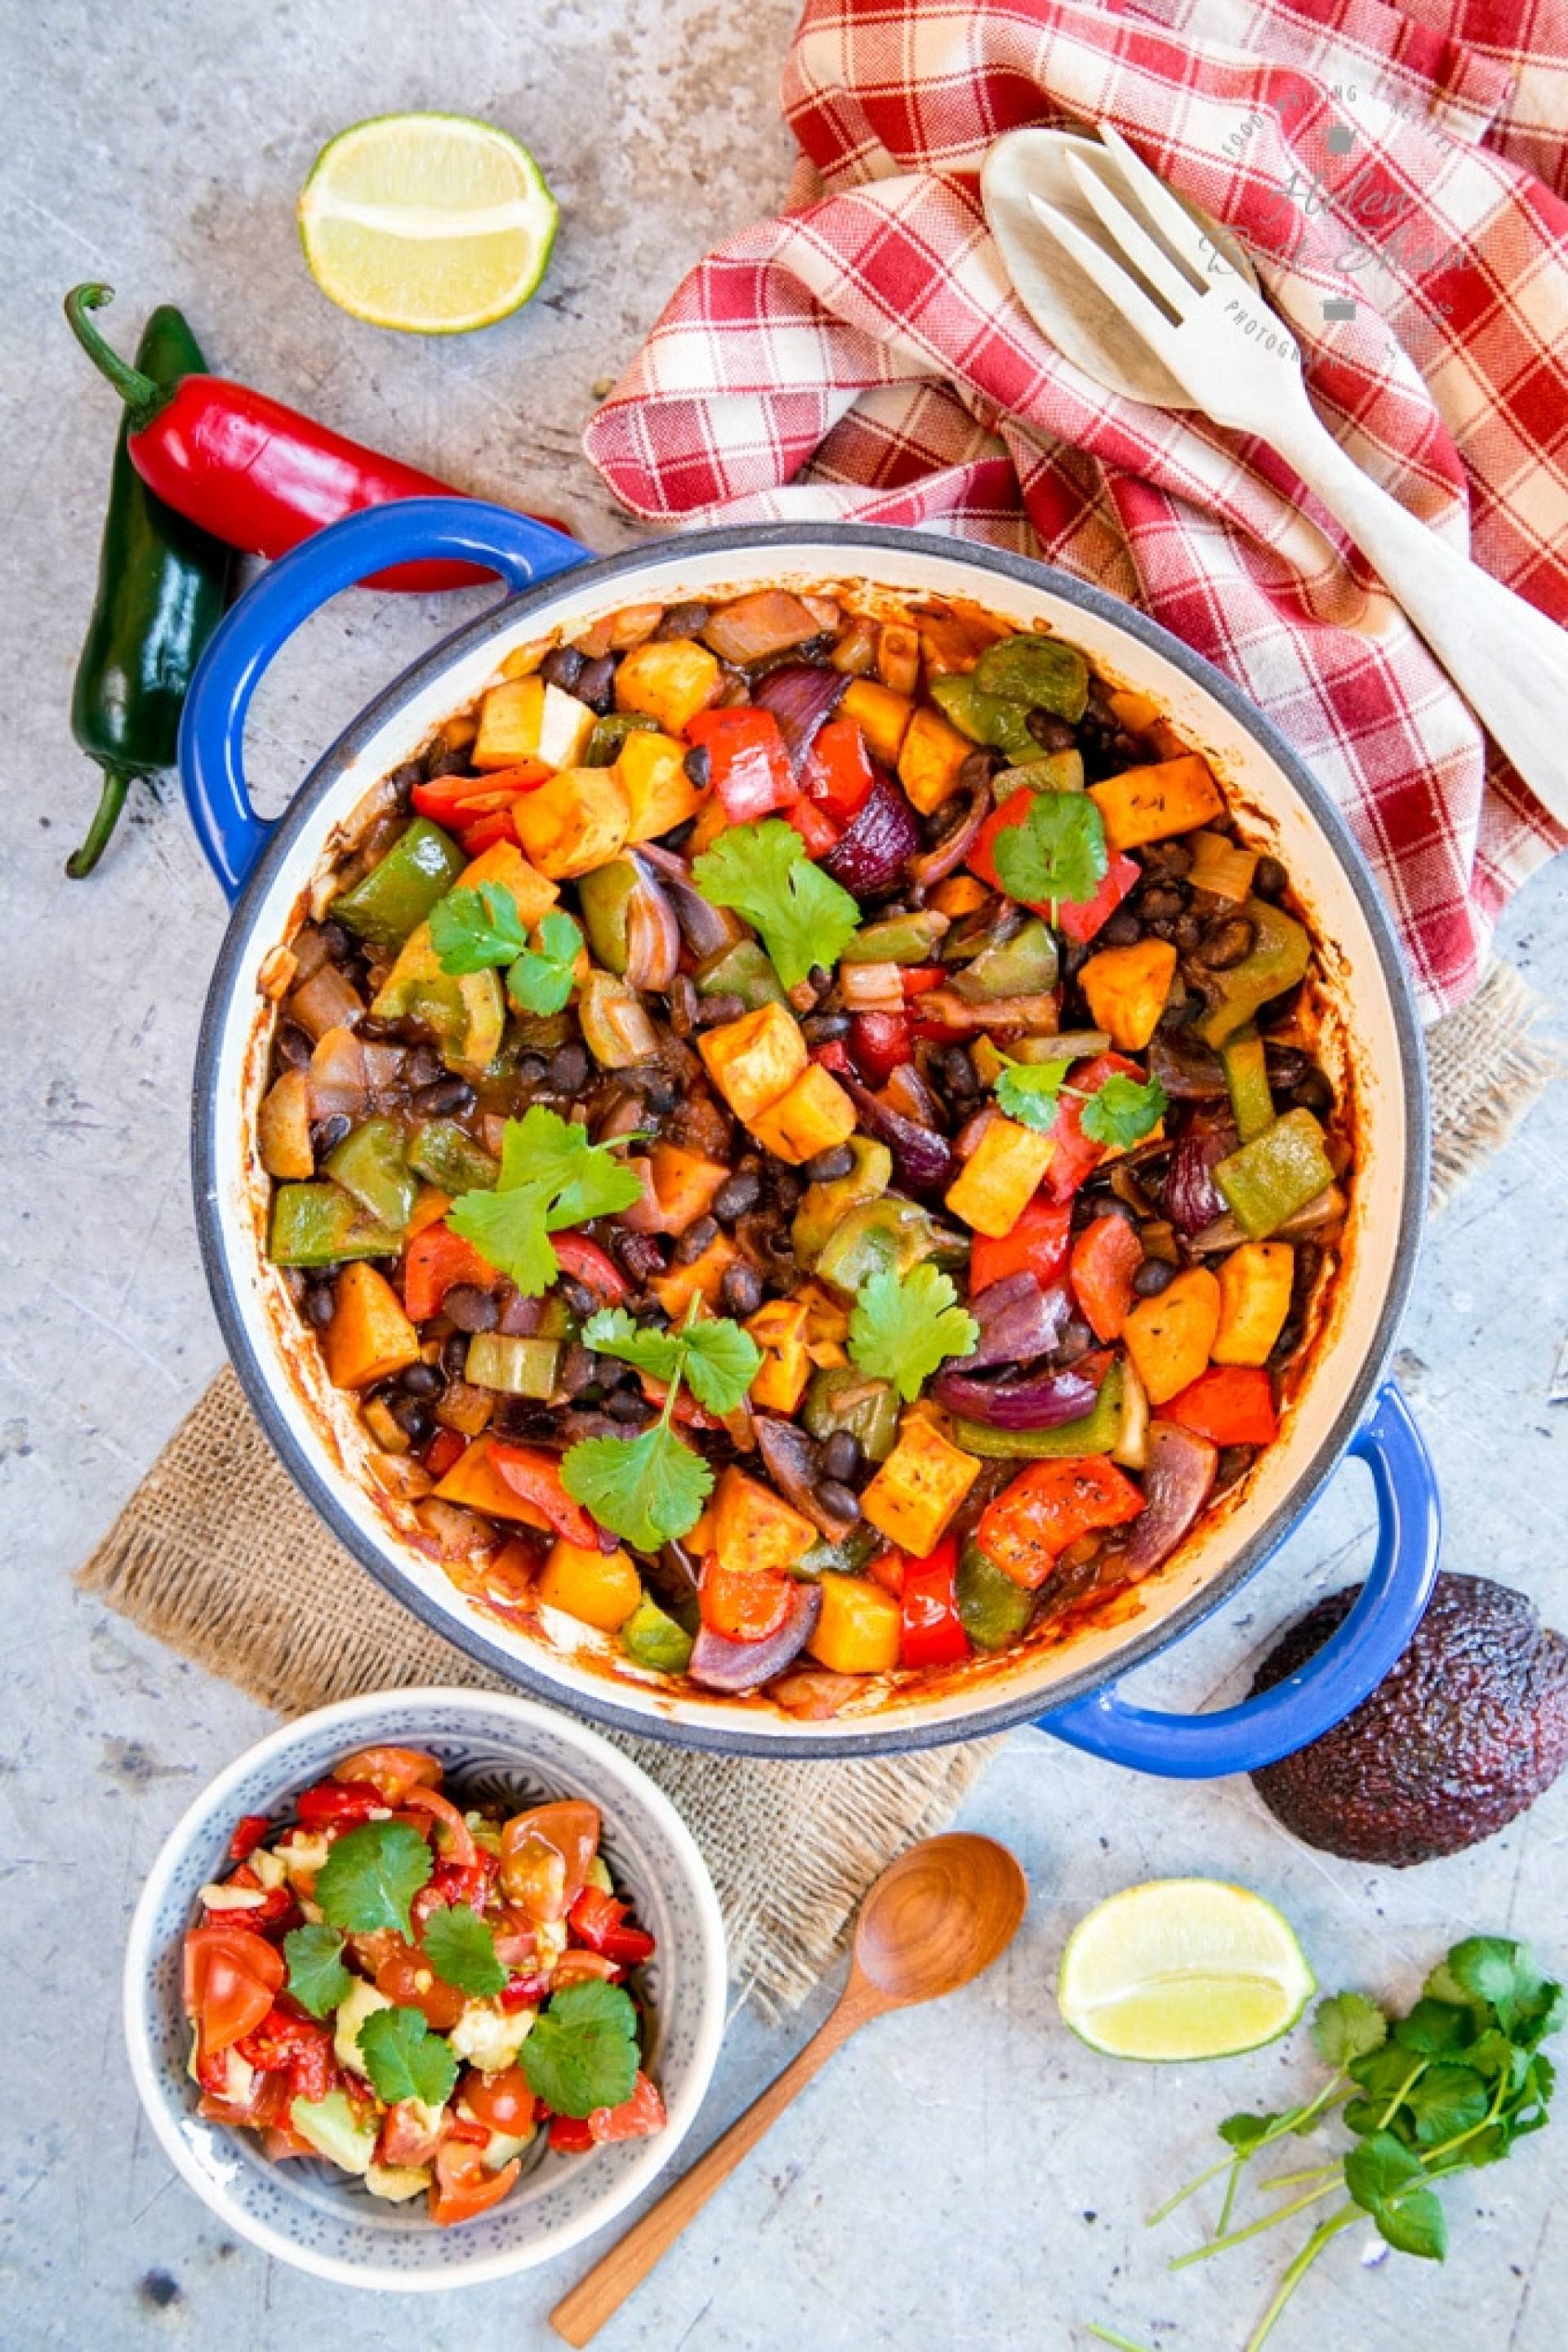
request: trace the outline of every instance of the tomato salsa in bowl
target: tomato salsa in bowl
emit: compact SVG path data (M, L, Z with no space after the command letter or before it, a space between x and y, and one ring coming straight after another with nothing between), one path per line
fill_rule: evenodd
M599 1738L518 1699L419 1691L352 1702L294 1724L229 1769L173 1833L138 1908L126 1963L127 2026L139 2090L179 2169L229 2220L286 2259L363 2284L432 2287L525 2267L600 2225L662 2167L695 2111L717 2051L723 2003L723 1937L707 1873L668 1801Z

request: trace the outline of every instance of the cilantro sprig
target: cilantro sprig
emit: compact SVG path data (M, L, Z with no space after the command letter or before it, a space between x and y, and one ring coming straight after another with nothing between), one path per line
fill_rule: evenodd
M891 1381L905 1402L913 1402L924 1382L947 1358L970 1354L978 1342L978 1326L973 1318L957 1305L955 1286L948 1276L926 1263L901 1276L888 1268L873 1274L861 1287L849 1322L848 1352L860 1370Z
M457 1990L479 1999L499 1994L507 1981L507 1970L497 1957L493 1932L487 1923L466 1903L434 1909L424 1926L423 1953L438 1978Z
M537 926L531 946L514 893L504 884L490 882L473 887L456 887L436 904L429 918L431 940L443 971L456 977L505 965L507 992L521 1010L541 1015L560 1012L570 999L576 960L584 944L582 931L572 917L557 909L547 913Z
M1367 2217L1391 2249L1440 2262L1447 2252L1446 2218L1435 2184L1452 2174L1504 2160L1521 2138L1543 2127L1556 2076L1540 2045L1568 2020L1568 1991L1544 1976L1527 1946L1504 1937L1473 1937L1453 1946L1407 2013L1395 2015L1358 1992L1342 1992L1318 2005L1311 2038L1331 2074L1309 2100L1280 2113L1232 2115L1217 2127L1229 2154L1169 2200L1151 2220L1158 2223L1209 2181L1224 2174L1227 2183L1215 2236L1172 2263L1179 2270L1226 2250L1326 2200L1341 2196L1293 2260L1247 2352L1258 2352L1310 2267L1341 2232ZM1336 2109L1355 2141L1351 2147L1305 2169L1277 2176L1266 2188L1301 2190L1264 2219L1232 2231L1228 2226L1243 2173L1252 2159L1282 2139L1314 2133Z
M447 1223L528 1297L539 1297L553 1284L562 1270L548 1234L628 1207L641 1195L638 1179L606 1146L592 1145L583 1126L563 1120L542 1105L531 1105L523 1118L506 1121L498 1183L494 1192L470 1191L457 1197L447 1213Z
M531 2089L554 2113L584 2118L598 2108L618 2106L634 2094L637 2069L637 2011L626 1990L598 1979L569 1984L552 1996L521 2047L521 2063Z
M1096 803L1080 792L1037 791L1020 822L998 832L991 850L1000 881L1014 898L1027 904L1048 904L1053 923L1059 903L1081 904L1092 899L1108 869L1109 856L1102 815Z
M580 1440L562 1458L562 1485L600 1524L641 1552L657 1553L665 1542L679 1539L695 1526L715 1481L709 1465L677 1436L671 1423L682 1381L688 1380L700 1401L731 1393L742 1363L741 1350L722 1336L704 1355L695 1342L700 1328L723 1333L724 1325L699 1326L696 1320L696 1298L678 1333L641 1334L619 1310L605 1310L592 1318L584 1333L585 1344L639 1365L668 1384L659 1422L630 1443L614 1437ZM658 1336L668 1344L655 1360L647 1342ZM729 1324L728 1330L754 1349L747 1334Z
M1063 1097L1080 1102L1079 1127L1086 1139L1110 1148L1130 1149L1152 1132L1168 1107L1168 1097L1158 1080L1139 1081L1121 1072L1113 1072L1095 1089L1074 1088L1065 1083L1070 1065L1064 1060L1040 1064L1008 1063L997 1077L995 1090L998 1106L1006 1116L1037 1131L1048 1134L1055 1128Z
M458 2061L445 2038L432 2031L420 2010L389 2006L374 2011L358 2027L357 2043L369 2080L380 2096L390 2103L412 2099L432 2108L443 2106L450 2095L458 2073Z
M348 1997L355 1980L342 1961L343 1937L337 1928L324 1923L310 1923L289 1931L284 1937L284 1952L288 1969L288 1990L314 2018L322 2019L331 2012Z
M800 835L786 822L772 818L727 830L693 862L692 877L700 894L713 905L734 910L755 926L785 989L803 982L815 964L832 969L858 928L861 913L852 896L809 858Z
M553 909L543 917L536 930L534 946L522 950L505 975L508 996L524 1012L543 1015L561 1012L568 1003L574 984L576 961L583 946L583 933L572 916Z
M389 1927L411 1937L410 1906L414 1895L430 1881L435 1866L429 1845L418 1831L406 1822L393 1819L365 1822L350 1830L334 1842L315 1880L314 1899L329 1925L363 1934Z
M584 1326L581 1334L584 1346L630 1364L662 1383L683 1378L701 1405L720 1416L737 1409L762 1366L762 1352L749 1334L731 1318L716 1318L688 1322L674 1330L638 1327L623 1307L599 1309Z

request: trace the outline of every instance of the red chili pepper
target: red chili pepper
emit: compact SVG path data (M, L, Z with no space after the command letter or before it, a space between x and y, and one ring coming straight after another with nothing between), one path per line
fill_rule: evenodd
M351 513L400 499L464 496L441 480L342 436L268 396L230 380L197 373L163 386L124 362L91 324L89 314L113 299L110 288L92 284L77 287L66 299L66 315L79 341L129 408L129 453L139 474L158 498L227 545L274 559L321 528ZM381 588L421 592L475 584L491 576L482 566L441 558L395 566L363 584Z
M840 826L848 824L873 791L875 775L859 726L849 719L836 719L826 723L819 730L805 763L805 790L811 800L818 803Z
M689 722L686 731L689 741L708 747L711 783L731 822L737 824L754 821L774 811L792 807L799 797L781 730L772 711L747 706L701 711Z
M910 1025L903 1013L871 1013L853 1014L848 1037L849 1053L866 1082L872 1087L883 1086L896 1070L912 1060Z
M1260 1445L1271 1444L1277 1433L1278 1421L1270 1379L1267 1369L1215 1366L1209 1369L1159 1409L1162 1416L1222 1447L1236 1444Z
M630 1295L630 1285L606 1252L589 1239L567 1231L551 1235L552 1244L564 1273L595 1293L606 1305L621 1305Z
M309 1828L357 1825L369 1819L374 1812L387 1810L385 1798L368 1781L328 1781L304 1790L296 1801L295 1809L300 1822Z
M268 1815L252 1814L241 1818L231 1837L228 1850L230 1858L237 1863L244 1863L268 1834L272 1826Z
M656 1940L646 1931L622 1925L630 1907L596 1886L587 1885L582 1891L567 1913L570 1927L588 1949L626 1968L636 1967L652 1956Z
M800 798L784 811L786 820L800 835L811 857L821 858L835 847L842 836L842 828L809 800Z
M958 1612L955 1587L958 1555L957 1538L949 1535L927 1558L905 1560L901 1600L900 1666L912 1669L959 1663L970 1655L970 1642Z

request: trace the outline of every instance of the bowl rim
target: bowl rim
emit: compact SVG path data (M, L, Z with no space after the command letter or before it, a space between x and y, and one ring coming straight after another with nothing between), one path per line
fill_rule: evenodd
M291 1475L337 1540L417 1620L514 1687L615 1730L696 1750L800 1759L895 1754L987 1738L1069 1706L1113 1685L1198 1627L1255 1575L1322 1494L1384 1375L1413 1281L1424 1220L1430 1141L1425 1045L1412 984L1390 912L1337 804L1269 719L1212 663L1141 610L1050 563L984 543L885 524L802 520L672 532L575 566L513 596L505 596L437 642L374 696L315 763L275 825L230 913L204 1008L195 1065L191 1160L199 1244L217 1320L247 1401ZM374 1542L342 1507L252 1343L237 1297L216 1178L217 1068L243 961L274 873L364 746L440 672L489 637L580 589L588 574L605 582L688 553L787 557L846 550L898 552L990 572L1076 607L1172 664L1211 698L1271 761L1304 804L1351 888L1372 940L1400 1048L1405 1145L1397 1242L1392 1273L1362 1365L1283 1503L1212 1579L1118 1649L1111 1660L1065 1676L1046 1695L1013 1690L982 1710L910 1726L882 1716L834 1730L807 1723L752 1729L741 1707L731 1727L684 1722L678 1702L646 1708L561 1681L544 1665L519 1658L412 1579L397 1559L392 1540Z
M146 1874L128 1931L121 1977L121 2014L128 2060L142 2107L175 2171L210 2211L271 2257L336 2284L402 2294L447 2292L518 2274L572 2249L623 2212L665 2170L694 2123L707 2095L723 2037L728 1999L726 1937L716 1891L701 1852L671 1799L645 1770L597 1730L530 1696L458 1685L422 1685L359 1695L295 1717L240 1753L203 1787L170 1829ZM258 1765L283 1759L301 1735L407 1716L435 1706L450 1712L510 1716L521 1745L542 1722L634 1787L657 1816L678 1857L700 1921L695 1983L702 2009L689 2078L668 2110L666 2129L644 2142L640 2157L580 2214L530 2243L430 2273L387 2268L300 2246L216 2188L187 2149L175 2113L161 2093L151 2031L154 1918L173 1872L193 1839Z

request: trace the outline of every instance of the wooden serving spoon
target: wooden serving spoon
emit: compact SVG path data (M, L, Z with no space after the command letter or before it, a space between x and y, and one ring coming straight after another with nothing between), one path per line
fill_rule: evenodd
M980 1974L997 1958L1015 1936L1026 1905L1026 1883L1019 1864L1006 1849L985 1836L958 1832L921 1841L889 1865L869 1888L858 1922L850 1973L839 2001L820 2030L767 2089L555 2307L549 2316L555 2331L574 2347L587 2345L790 2103L848 2037L879 2014L950 1994Z

